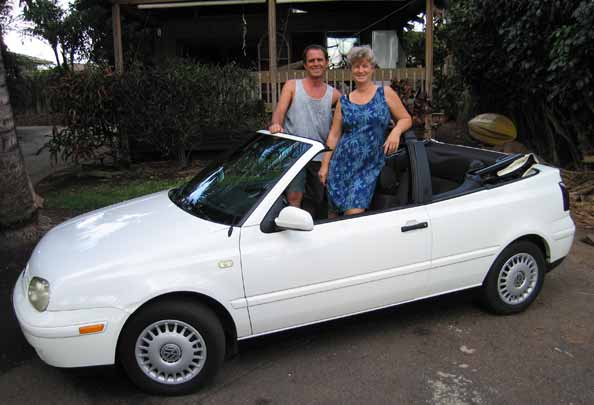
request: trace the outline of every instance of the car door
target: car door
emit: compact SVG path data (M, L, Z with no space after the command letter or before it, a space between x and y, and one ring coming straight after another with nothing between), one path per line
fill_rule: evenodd
M504 210L505 204L495 190L483 190L477 192L459 196L437 202L427 205L427 211L431 220L432 228L432 268L430 272L432 295L481 285L488 271L490 266L501 247L497 240L498 229L510 214Z
M424 205L390 211L336 219L317 224L312 231L283 230L279 232L265 233L258 224L242 227L240 245L246 298L254 335L265 333L365 311L419 298L426 294L426 271L430 264L430 232L427 226L428 218Z

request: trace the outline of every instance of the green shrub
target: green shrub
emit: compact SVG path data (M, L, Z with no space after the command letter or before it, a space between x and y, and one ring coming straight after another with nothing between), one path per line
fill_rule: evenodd
M102 153L110 154L115 158L116 145L118 138L114 99L113 97L114 77L98 67L91 67L81 72L69 72L63 75L50 90L52 103L52 110L63 114L65 122L62 129L54 129L49 144L50 153L54 159L60 158L64 161L68 160L77 163L83 160L96 159Z
M66 113L65 129L54 134L51 143L52 151L63 158L78 161L82 158L93 158L104 146L117 159L125 158L119 151L124 151L127 143L148 147L159 152L165 157L176 157L182 165L186 165L189 152L193 147L198 149L205 139L205 135L214 130L258 129L263 123L263 110L261 102L257 98L253 79L249 72L232 64L223 66L200 64L177 59L156 67L132 66L123 75L119 76L97 69L66 75L56 90L56 110Z
M457 0L448 11L448 20L443 29L444 39L454 56L457 76L463 81L462 86L470 91L478 112L495 112L510 116L518 126L520 140L532 146L540 154L554 163L579 163L582 150L591 150L594 141L590 123L594 120L594 64L594 3L590 0L574 0L570 1L546 0L537 2L526 0L507 1L503 0ZM452 88L460 88L460 84L453 80Z

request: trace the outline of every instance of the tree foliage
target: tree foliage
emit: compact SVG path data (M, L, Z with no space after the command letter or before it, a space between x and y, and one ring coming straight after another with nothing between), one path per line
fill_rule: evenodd
M145 145L167 157L176 157L182 165L186 165L189 150L202 144L206 133L213 131L227 130L231 132L259 127L263 118L261 102L256 98L254 81L248 72L233 65L218 66L198 64L185 60L175 60L156 67L132 66L121 76L113 75L110 69L96 68L77 73L69 73L59 80L53 89L54 111L65 114L65 129L55 132L50 142L50 150L55 157L77 162L107 153L118 159L119 141L126 137L135 145Z
M425 32L409 30L410 31L403 31L400 38L404 50L406 54L406 67L412 67L423 66L425 63Z
M457 75L469 91L475 104L475 112L498 112L512 117L519 129L519 136L547 158L556 163L580 162L582 150L590 150L594 141L590 125L594 117L594 89L593 83L594 63L594 0L545 0L537 2L526 0L507 1L503 0L459 0L453 3L441 34L454 56ZM454 85L460 87L456 80L452 80Z
M64 49L63 29L65 13L61 8L56 0L22 0L23 10L23 18L33 25L25 30L29 34L46 41L52 49L58 66L62 64L59 57L60 49L62 45L63 56L66 49Z

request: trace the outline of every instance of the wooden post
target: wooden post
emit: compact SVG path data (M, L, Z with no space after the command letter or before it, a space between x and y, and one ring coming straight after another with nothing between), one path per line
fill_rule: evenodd
M115 68L117 74L123 74L123 53L122 44L121 25L121 21L120 6L117 2L112 5L112 25L114 45L114 50Z
M121 23L120 4L115 2L112 6L112 22L114 46L114 54L116 75L122 75L124 70L123 66L123 50L122 46ZM128 134L124 132L120 132L118 127L119 142L118 153L118 161L125 167L129 167L131 163L130 147Z
M425 40L425 90L428 102L432 102L433 67L433 0L426 0L426 16L425 29L426 33ZM425 137L430 139L431 135L432 118L431 111L425 111Z
M277 102L277 65L276 61L277 57L276 50L276 0L268 0L268 28L269 50L269 66L272 95L272 110L275 110Z

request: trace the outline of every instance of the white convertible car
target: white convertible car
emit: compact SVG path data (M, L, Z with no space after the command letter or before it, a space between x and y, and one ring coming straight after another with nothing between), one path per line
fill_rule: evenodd
M557 169L535 162L531 155L511 155L417 139L407 134L404 147L386 160L369 212L330 219L313 218L306 210L286 206L285 188L309 160L324 150L323 144L300 137L262 132L224 160L209 166L184 186L114 205L75 218L53 228L37 245L13 292L14 308L25 337L46 363L62 368L120 363L134 383L150 393L184 394L201 386L218 371L226 354L234 352L237 341L279 331L475 287L485 305L494 313L507 314L522 311L539 295L547 271L558 265L571 249L575 228L569 214L569 198Z

